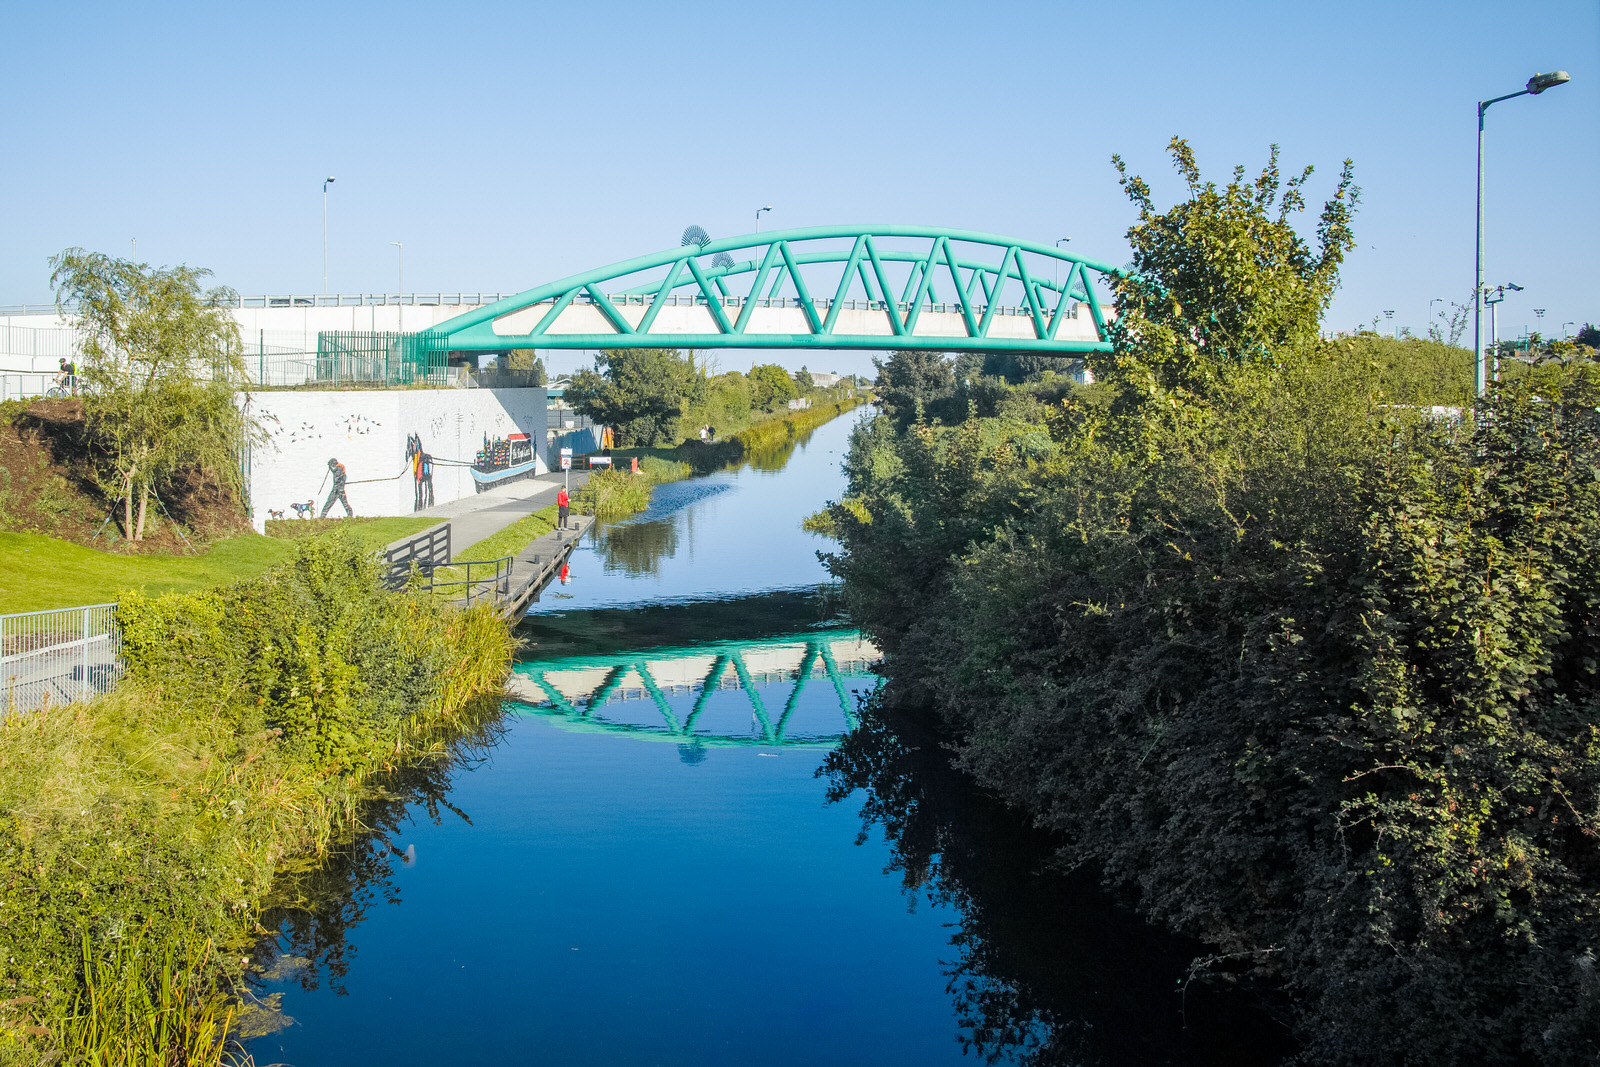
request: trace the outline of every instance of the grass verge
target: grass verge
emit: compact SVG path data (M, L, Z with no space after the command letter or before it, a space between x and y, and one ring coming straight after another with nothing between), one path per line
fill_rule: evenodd
M193 591L252 578L291 559L296 549L292 538L251 534L219 540L203 553L191 555L134 555L102 551L38 534L0 533L0 614L111 602L127 589L152 594ZM434 520L404 517L366 520L340 520L339 529L347 530L366 549L375 549L432 525Z

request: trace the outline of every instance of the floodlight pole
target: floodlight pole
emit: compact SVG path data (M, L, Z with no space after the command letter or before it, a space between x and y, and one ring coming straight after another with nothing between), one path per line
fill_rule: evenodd
M403 242L392 241L389 243L398 249L398 287L397 296L399 323L399 332L403 333L403 312L404 308L403 297Z
M1484 303L1483 280L1483 231L1484 145L1485 113L1492 104L1525 95L1537 95L1548 89L1571 80L1566 71L1555 71L1547 74L1537 73L1529 79L1524 90L1479 102L1477 108L1477 176L1474 307L1474 382L1476 394L1481 396L1486 392L1488 376L1482 337L1482 308Z
M324 240L323 257L324 263L323 296L328 295L328 186L336 180L334 176L330 176L323 182L324 216Z

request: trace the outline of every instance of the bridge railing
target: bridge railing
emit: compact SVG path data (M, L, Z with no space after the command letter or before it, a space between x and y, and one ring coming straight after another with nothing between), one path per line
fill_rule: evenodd
M0 615L0 713L32 711L51 705L76 702L110 690L120 675L121 632L116 617L116 603Z
M450 306L473 307L496 302L515 294L497 293L371 293L365 294L323 294L239 295L223 305L235 308L293 308L399 306ZM54 302L0 304L0 316L57 315L58 309ZM68 302L63 308L69 315L77 312L76 302Z
M746 296L730 295L716 299L716 303L724 308L737 309L753 302L756 308L801 309L805 306L798 297L762 297L753 299ZM885 301L860 299L835 300L824 297L812 297L812 307L825 311L838 304L842 310L883 311L888 307ZM712 302L700 294L669 294L661 297L662 307L708 306ZM606 299L614 306L650 306L657 300L653 294L619 294L606 294ZM960 303L923 301L921 308L922 312L960 314ZM1031 311L1026 307L997 305L993 311L996 316L1031 316ZM592 306L598 302L586 293L573 298L571 303ZM1065 312L1067 318L1079 318L1079 305L1073 304ZM913 302L894 302L895 308L903 313L911 309ZM982 315L989 305L976 302L971 309L974 314ZM559 299L551 297L528 306L554 305Z

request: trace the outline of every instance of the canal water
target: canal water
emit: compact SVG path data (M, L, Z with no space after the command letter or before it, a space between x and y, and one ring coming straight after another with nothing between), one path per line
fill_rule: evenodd
M859 704L874 689L873 650L841 615L816 552L831 545L800 530L801 518L843 491L840 468L854 414L733 470L658 488L647 513L598 530L572 556L569 582L550 588L518 630L528 644L508 686L516 698L440 761L403 770L365 818L372 831L321 869L298 873L268 922L278 933L258 994L266 1005L250 1048L258 1064L411 1066L447 1063L680 1064L1198 1063L1269 1064L1288 1050L1281 1032L1237 998L1182 980L1197 949L1161 936L1102 895L1088 876L1058 873L1050 843L950 770L923 722L896 722Z

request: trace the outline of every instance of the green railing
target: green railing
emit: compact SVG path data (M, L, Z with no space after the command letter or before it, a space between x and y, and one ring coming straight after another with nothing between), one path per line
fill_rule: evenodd
M322 331L317 336L317 351L265 351L266 346L245 355L246 371L252 385L269 387L310 388L321 386L354 385L374 387L451 384L453 375L448 363L448 348L436 338L424 334L346 331Z

